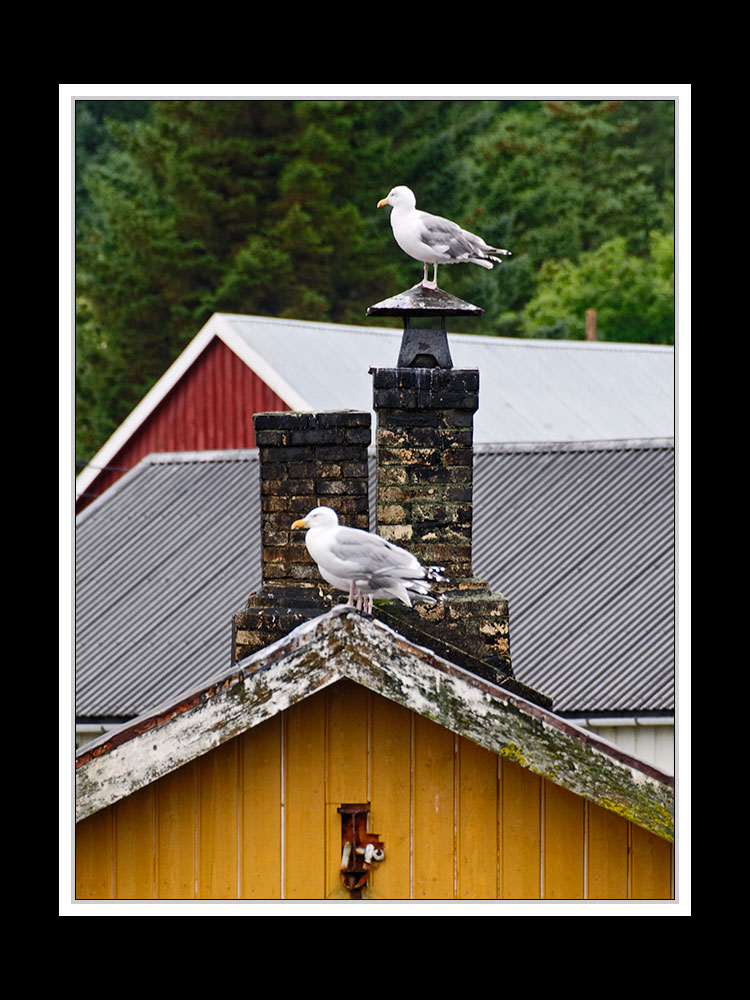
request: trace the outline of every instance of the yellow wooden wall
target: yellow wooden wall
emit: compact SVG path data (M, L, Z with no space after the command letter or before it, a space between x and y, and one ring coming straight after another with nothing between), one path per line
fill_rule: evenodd
M385 841L385 860L375 867L365 899L661 899L673 896L671 844L445 729L350 682L342 681L82 822L76 828L76 894L78 899L304 899L349 898L339 880L341 822L336 808L344 802L371 802L369 829Z

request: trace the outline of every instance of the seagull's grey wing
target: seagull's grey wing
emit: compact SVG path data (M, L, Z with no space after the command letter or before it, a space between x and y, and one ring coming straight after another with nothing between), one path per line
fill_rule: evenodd
M456 224L444 218L425 213L421 221L420 237L424 243L443 252L453 259L461 259L477 253L478 247L470 242L469 235Z
M437 215L425 215L422 220L422 228L420 234L422 241L432 247L441 251L452 260L464 260L468 257L484 256L483 249L484 245L483 241L448 219L444 219Z
M463 229L455 223L441 217L423 213L420 236L423 241L434 248L438 248L453 260L465 260L469 258L477 258L484 259L490 254L499 253L510 256L509 251L489 246L482 238Z
M406 566L414 563L415 559L411 554L377 535L356 528L340 527L336 532L330 551L338 558L361 566L369 571L376 571L387 566Z

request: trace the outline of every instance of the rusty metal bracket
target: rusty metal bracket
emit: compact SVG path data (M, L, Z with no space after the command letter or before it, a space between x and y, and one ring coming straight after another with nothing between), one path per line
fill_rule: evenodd
M342 883L350 892L353 899L362 899L362 889L367 885L373 863L384 860L384 844L377 835L367 832L370 807L370 802L369 803L343 804L337 810L342 818L342 851L340 869Z

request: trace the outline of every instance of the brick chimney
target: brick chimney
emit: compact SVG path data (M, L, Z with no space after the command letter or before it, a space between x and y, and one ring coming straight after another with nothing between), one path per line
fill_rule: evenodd
M369 530L368 471L368 449L371 439L371 413L358 411L292 412L255 413L254 424L260 462L262 567L262 590L250 596L246 608L233 617L233 662L238 660L282 637L303 621L321 614L331 606L332 589L322 580L305 547L303 532L292 532L290 524L316 506L325 505L335 509L343 524Z
M477 370L410 368L372 369L374 406L377 416L377 530L380 535L409 549L425 565L440 564L451 578L458 580L471 577L473 442L473 415L478 407L479 374Z
M371 368L377 425L377 532L412 552L425 565L441 565L450 579L433 590L442 600L409 608L396 601L377 604L373 613L398 632L454 662L537 703L551 707L550 699L515 680L511 663L508 602L472 573L473 416L479 406L479 371L453 368L445 327L446 315L481 315L482 310L444 292L417 287L367 310L368 315L398 315L404 318L404 335L396 368ZM318 413L283 412L255 414L255 434L260 453L262 508L262 590L250 596L246 608L233 616L233 658L235 662L281 638L298 625L346 599L323 582L305 547L303 532L292 532L291 523L319 504L333 507L344 524L368 530L368 449L371 433L370 412L333 411ZM429 316L430 329L413 325Z
M367 315L402 317L405 331L396 368L371 368L377 425L377 533L412 551L423 564L443 566L450 582L441 586L443 600L436 605L420 604L412 610L391 605L381 615L398 629L424 643L429 639L437 652L460 663L459 650L470 657L470 668L494 681L513 677L510 650L508 601L500 594L493 593L487 583L472 577L473 416L479 405L479 370L454 368L446 334L446 316L479 316L484 311L441 290L427 290L418 285L408 291L369 308Z

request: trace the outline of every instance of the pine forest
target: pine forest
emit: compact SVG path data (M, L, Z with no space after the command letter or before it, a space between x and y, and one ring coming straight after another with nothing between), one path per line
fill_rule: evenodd
M467 100L77 100L75 107L75 235L76 315L75 386L76 462L80 469L94 454L215 311L367 325L366 307L419 282L423 266L405 255L394 242L387 213L375 207L396 184L412 187L420 209L449 218L513 255L491 271L467 265L439 269L439 287L486 310L465 332L491 336L584 339L587 310L595 309L598 340L674 344L675 101L671 100L489 101Z

